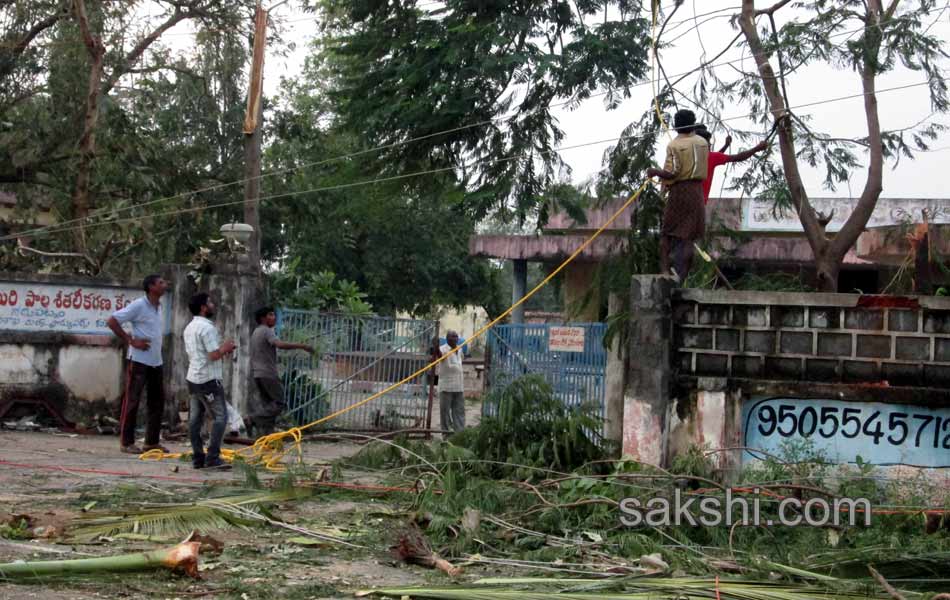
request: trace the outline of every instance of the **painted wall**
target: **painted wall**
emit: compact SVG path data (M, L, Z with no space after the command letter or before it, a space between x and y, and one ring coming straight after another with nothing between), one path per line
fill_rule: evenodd
M645 276L634 280L632 297L634 311L624 411L624 453L661 465L694 446L704 447L726 477L744 466L770 455L781 456L792 450L845 466L863 462L886 469L936 474L950 463L950 299L931 297L891 297L838 294L803 294L677 290L661 293L663 277ZM667 347L670 356L658 362L656 353Z
M70 420L82 425L93 425L91 417L97 414L117 417L124 388L124 350L104 324L113 311L141 295L138 286L132 283L90 278L16 274L0 274L0 405L19 399L46 398ZM39 409L28 408L26 412L37 413Z

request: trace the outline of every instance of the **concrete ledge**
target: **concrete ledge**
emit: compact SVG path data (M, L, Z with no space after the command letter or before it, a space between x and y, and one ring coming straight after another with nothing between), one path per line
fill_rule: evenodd
M950 390L941 388L911 387L892 387L876 385L850 384L842 384L735 378L728 378L728 385L730 390L741 390L744 396L785 396L799 398L841 399L856 402L874 402L944 407L950 405ZM685 391L699 388L699 382L706 378L696 376L682 375L676 378L676 386Z
M693 302L704 304L717 304L732 305L739 304L791 306L810 306L855 307L879 300L883 308L887 308L887 302L906 300L910 302L916 301L920 307L941 310L950 310L950 297L926 296L893 296L823 293L804 293L708 290L687 288L673 290L674 300Z
M33 284L57 284L68 285L72 287L88 286L142 289L142 280L131 282L70 274L66 275L16 272L0 272L0 282L11 282Z

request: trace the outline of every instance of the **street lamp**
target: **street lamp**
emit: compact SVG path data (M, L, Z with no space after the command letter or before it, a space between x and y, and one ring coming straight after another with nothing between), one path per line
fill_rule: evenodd
M246 247L252 236L254 229L252 226L244 223L229 223L221 226L219 231L223 236L229 240L229 247L231 242L236 242L242 246Z

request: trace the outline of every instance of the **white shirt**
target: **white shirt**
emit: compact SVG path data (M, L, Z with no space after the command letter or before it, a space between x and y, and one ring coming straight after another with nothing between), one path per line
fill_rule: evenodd
M463 351L460 347L455 353L449 356L438 365L439 369L439 392L464 392ZM440 346L440 351L444 356L454 349L447 344Z
M150 347L146 350L142 350L129 346L127 357L134 361L148 366L157 367L162 365L163 322L161 304L157 307L151 303L147 297L140 297L112 315L121 326L127 323L132 323L132 337L139 339L147 339L150 343Z
M195 384L203 384L211 380L223 380L222 360L213 361L208 358L208 354L217 350L221 344L219 333L213 323L205 317L195 315L183 332L185 347L189 362L186 380Z

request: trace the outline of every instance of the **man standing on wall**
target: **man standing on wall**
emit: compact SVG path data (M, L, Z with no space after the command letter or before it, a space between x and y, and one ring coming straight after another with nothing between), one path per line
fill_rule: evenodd
M250 415L251 422L254 428L254 435L259 436L273 433L277 418L285 408L282 385L279 376L277 364L277 349L286 350L303 350L313 355L314 348L306 344L286 342L279 340L274 329L277 320L274 308L269 306L261 308L255 312L256 327L252 334L250 342L250 362L252 374L260 396L260 405L253 408Z
M125 391L122 403L120 421L120 450L125 453L140 454L144 451L157 449L168 452L159 442L164 403L162 346L163 328L161 299L168 287L167 283L158 273L144 277L143 288L146 294L114 313L107 321L108 328L129 347ZM147 391L147 421L144 449L135 445L136 421L143 391ZM121 327L129 322L133 326L131 335Z
M692 265L695 240L703 236L705 229L705 206L703 194L703 184L708 172L709 146L705 139L694 133L697 127L695 114L687 109L681 109L674 114L674 128L679 134L667 145L666 160L663 169L651 168L646 171L648 177L659 177L663 186L668 189L661 225L660 260L662 274L670 274L671 263L681 284L685 282Z
M464 384L463 359L462 352L460 348L439 364L438 385L440 404L440 420L442 430L456 432L462 431L465 427ZM449 330L446 335L447 343L439 347L437 352L433 353L433 359L437 359L450 352L458 346L459 336L454 330Z
M193 296L189 303L189 309L194 317L184 331L184 341L189 364L186 378L191 398L190 407L189 430L194 468L231 468L220 459L221 442L227 425L227 409L222 382L223 376L222 359L231 354L237 348L233 340L227 340L222 343L217 329L211 320L215 313L215 305L207 293L200 293ZM210 414L213 421L207 455L204 451L201 432L206 413Z

